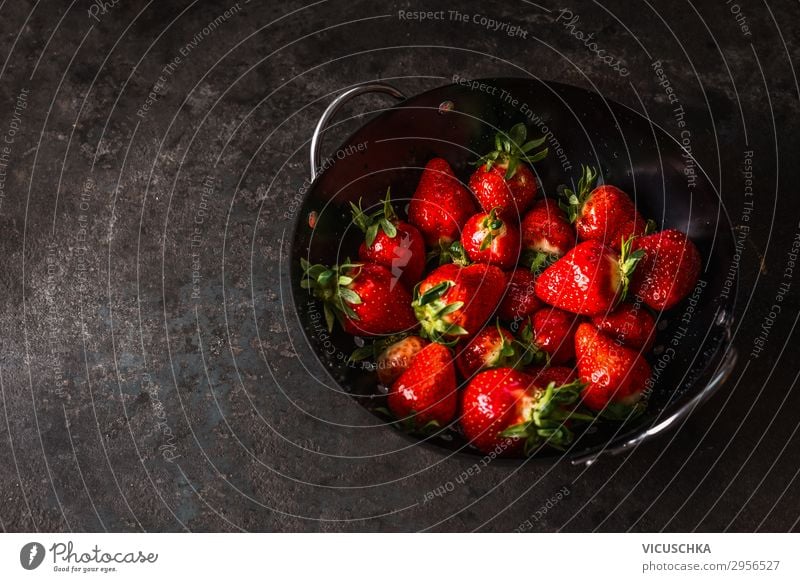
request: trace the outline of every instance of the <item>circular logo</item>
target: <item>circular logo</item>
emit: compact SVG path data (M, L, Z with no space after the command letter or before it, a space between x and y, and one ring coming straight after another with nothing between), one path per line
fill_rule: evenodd
M45 549L43 545L37 542L30 542L23 546L20 552L20 562L23 568L27 570L32 570L40 566L44 559L45 555Z

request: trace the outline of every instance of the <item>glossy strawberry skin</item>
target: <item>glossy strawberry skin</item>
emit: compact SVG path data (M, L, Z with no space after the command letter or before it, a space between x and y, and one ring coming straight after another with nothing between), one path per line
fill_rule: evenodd
M463 378L470 378L479 371L488 368L514 365L514 356L504 357L503 353L503 344L511 345L515 338L507 330L490 325L485 327L472 338L458 353L456 360L457 367Z
M402 339L388 346L378 357L376 361L378 378L381 383L386 386L391 386L410 366L414 358L429 342L417 336L412 335Z
M479 373L469 382L463 394L461 424L464 434L471 444L484 453L499 451L504 457L519 454L522 448L522 441L500 436L502 432L511 426L524 421L525 409L533 384L533 379L525 373L508 368L496 368Z
M661 232L635 239L632 244L634 249L643 250L645 254L633 275L631 283L631 290L634 295L641 298L647 305L656 310L670 309L690 294L700 275L702 264L702 257L693 242L682 232L675 230L666 230Z
M638 224L645 225L629 196L623 190L611 185L601 185L592 190L583 204L575 224L576 231L581 240L598 240L612 247L618 244L615 236L623 234L628 225Z
M445 426L452 421L456 413L458 402L456 376L452 353L444 345L433 343L426 346L416 354L408 368L391 387L387 400L390 411L399 421L413 416L416 426L420 428L433 421L441 427Z
M396 278L383 266L371 263L365 263L351 272L357 273L353 281L347 287L361 298L361 303L348 305L357 315L359 319L344 318L344 328L347 333L366 336L388 335L411 329L418 325L411 306L411 295L404 285L398 283Z
M548 386L552 382L558 386L569 383L577 379L577 373L575 369L563 366L531 367L525 368L524 372L533 378L536 385L544 387Z
M529 212L524 216L521 227L523 249L535 252L540 252L561 257L575 245L576 235L563 210L559 208L557 204L550 200L544 199L536 202Z
M427 244L437 249L441 243L450 243L459 239L461 230L466 220L476 212L476 207L470 192L459 182L447 161L441 158L432 158L423 171L420 181L409 205L409 221L421 231Z
M446 290L441 299L447 304L463 302L463 307L445 316L446 322L464 328L468 335L473 335L479 331L495 310L503 294L507 281L506 275L496 266L480 263L464 267L453 264L442 265L429 274L419 285L418 291L421 295L438 284L448 280L454 284Z
M507 180L505 176L507 164L493 164L488 170L486 165L479 166L469 179L469 187L475 195L485 212L489 212L493 209L498 209L498 216L511 224L519 224L520 218L533 202L536 196L538 188L535 177L529 167L522 163L517 166L514 176Z
M536 347L548 354L552 365L559 365L567 363L575 356L574 347L574 335L576 328L576 315L554 308L544 308L537 311L533 316L531 321L534 332L534 343Z
M493 231L486 223L491 222L490 213L478 213L470 218L466 223L461 235L461 243L467 255L471 261L492 264L504 270L509 270L515 266L519 257L520 249L520 237L519 230L505 221L499 229ZM481 249L487 236L491 236L491 241L486 248Z
M516 322L517 325L543 305L536 295L535 288L535 276L526 269L518 268L511 273L507 289L498 309L498 314L503 321Z
M644 306L628 303L622 303L613 312L596 316L590 321L619 345L624 345L630 348L649 352L655 340L655 320Z
M599 241L593 240L579 244L539 275L535 285L536 294L542 301L566 311L584 315L597 315L611 310L621 290L621 280L619 262L619 254Z
M417 228L410 224L400 221L394 223L397 233L394 237L389 237L383 230L379 230L371 247L367 247L366 242L361 244L358 254L361 260L382 265L410 289L421 279L425 268L426 258L426 252L424 238Z
M579 376L586 385L582 393L583 403L592 410L600 411L611 404L620 404L626 406L633 406L638 402L647 386L651 373L650 366L638 351L618 345L609 337L589 323L583 323L578 328L575 335L575 346Z

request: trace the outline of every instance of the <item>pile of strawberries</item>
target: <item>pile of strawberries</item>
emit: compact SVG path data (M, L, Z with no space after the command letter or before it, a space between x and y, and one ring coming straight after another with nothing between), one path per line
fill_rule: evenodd
M575 189L559 188L560 202L536 197L539 189L530 165L546 157L542 139L526 142L526 127L521 124L495 137L495 149L478 160L466 188L446 160L436 157L427 163L409 205L407 221L399 217L387 192L385 203L371 214L352 204L353 223L365 233L356 260L329 267L303 261L303 286L322 302L329 329L338 322L346 332L370 340L350 357L354 360L369 358L375 363L379 383L388 389L387 408L399 426L416 433L456 429L480 452L501 451L505 456L530 455L545 445L563 449L573 443L576 429L598 418L622 421L642 412L649 393L651 369L645 357L655 340L655 313L672 308L692 291L701 270L701 255L686 235L674 229L653 233L654 224L644 219L626 193L612 185L596 185L596 171L585 166Z

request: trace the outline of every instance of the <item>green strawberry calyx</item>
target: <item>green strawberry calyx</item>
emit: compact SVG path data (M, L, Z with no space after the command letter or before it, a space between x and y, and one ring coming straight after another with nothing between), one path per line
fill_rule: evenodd
M622 240L621 244L619 264L620 276L619 290L616 302L617 306L625 299L628 293L632 275L641 259L646 255L643 249L632 250L632 243L636 237L633 235Z
M322 301L325 318L329 333L333 331L334 322L338 321L344 327L344 319L359 320L358 316L351 306L361 304L363 299L350 287L360 273L361 263L351 263L349 259L340 265L330 267L320 264L313 264L301 257L301 266L304 272L301 287L312 292L314 297Z
M471 264L464 248L460 241L457 240L452 242L440 241L439 248L429 251L426 257L426 262L438 261L439 266L450 263L456 264L463 267Z
M531 165L545 158L548 154L548 148L543 148L535 153L531 152L544 144L547 136L526 142L527 136L527 129L524 123L517 123L507 133L501 131L496 134L494 140L495 149L478 159L475 164L484 167L487 172L496 164L506 168L505 179L511 179L515 174L520 162L523 161Z
M560 208L566 212L568 220L573 224L580 217L583 207L590 194L594 189L597 181L598 173L596 168L586 165L582 165L582 174L578 181L576 188L572 189L562 185L559 189L562 199L559 203Z
M371 248L380 229L390 238L394 238L397 234L397 229L395 225L397 218L396 214L391 203L390 189L387 189L386 196L384 200L382 208L370 214L363 211L361 198L357 204L350 202L353 223L361 230L365 233L365 242L367 247Z
M549 365L549 354L540 348L536 343L534 330L530 318L528 318L525 325L520 329L518 338L516 342L522 348L523 360L522 366L526 366L530 364L544 366Z
M497 215L497 211L500 208L493 208L484 219L480 221L480 227L485 233L484 237L479 248L482 251L488 249L494 240L505 232L505 224Z
M574 434L567 426L567 422L578 421L591 422L595 417L589 414L576 412L573 407L579 402L581 393L586 383L577 380L570 383L559 386L552 382L543 390L539 393L532 405L527 410L526 418L523 422L510 426L500 433L501 437L509 438L524 439L524 454L528 456L535 452L539 447L546 444L552 447L563 450L573 442Z
M455 282L450 280L444 280L433 286L423 293L419 293L419 285L415 286L412 307L415 314L421 325L421 336L432 341L449 346L455 345L460 336L467 335L467 330L460 326L451 322L448 316L461 309L464 305L463 301L447 303L444 296L451 287L455 286Z

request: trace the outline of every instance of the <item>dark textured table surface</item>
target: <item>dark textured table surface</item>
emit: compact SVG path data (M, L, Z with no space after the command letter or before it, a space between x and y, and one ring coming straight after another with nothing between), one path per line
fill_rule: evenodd
M799 5L789 1L622 2L399 2L150 2L0 2L0 208L3 306L0 310L0 528L7 531L358 530L621 530L782 531L799 528L800 508L797 361L798 273L790 251L800 232L798 115ZM475 460L413 446L389 428L364 428L375 419L345 396L328 390L286 300L286 208L308 176L307 141L323 107L344 87L387 78L411 95L450 82L452 77L535 76L586 87L647 113L670 133L681 134L653 63L659 61L688 117L693 151L718 187L735 226L751 226L742 250L735 341L742 357L729 383L676 431L620 457L607 457L590 466L490 463L464 478ZM367 120L358 114L386 102L366 97L340 113L344 121L325 141L330 147ZM415 21L403 11L443 10L439 20ZM752 152L753 196L744 189L746 152Z

